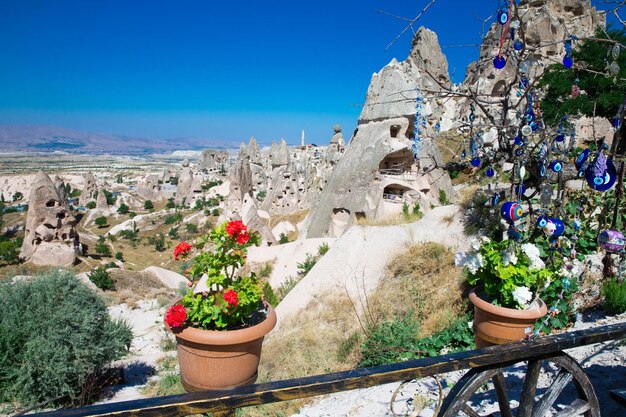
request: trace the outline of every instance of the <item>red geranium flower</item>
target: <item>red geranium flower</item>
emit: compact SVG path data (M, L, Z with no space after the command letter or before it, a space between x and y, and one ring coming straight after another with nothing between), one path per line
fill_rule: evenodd
M242 245L248 242L250 238L247 232L248 231L244 231L240 233L239 233L237 237L237 240L238 244Z
M234 307L238 305L238 296L236 292L232 290L227 290L223 295L224 300L228 303L230 307Z
M169 327L173 328L178 327L184 324L187 318L186 309L180 304L170 306L165 315L165 321Z
M188 256L192 248L192 246L186 242L181 242L175 247L174 252L174 258L177 262L178 261L180 257L185 258Z
M236 221L232 221L228 223L227 224L225 229L231 238L236 239L237 239L237 236L242 232L246 232L247 228L243 223L242 221L238 220Z

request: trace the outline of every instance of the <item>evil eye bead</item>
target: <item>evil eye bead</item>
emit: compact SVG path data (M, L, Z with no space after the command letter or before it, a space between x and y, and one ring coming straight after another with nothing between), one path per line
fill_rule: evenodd
M486 171L486 176L490 178L494 176L495 174L495 170L491 167L489 167Z
M550 221L556 226L555 231L552 237L558 237L564 234L565 228L563 221L557 218L550 218Z
M524 153L524 149L520 148L519 148L515 150L515 155L518 156L522 156Z
M522 134L525 136L529 136L531 135L533 131L531 126L527 125L524 125L521 129Z
M556 230L556 225L549 220L547 220L545 226L543 227L543 231L546 236L551 237L553 236Z
M568 69L572 67L573 65L573 60L571 56L567 55L566 55L563 60L563 66Z
M606 164L606 168L602 174L603 175L596 175L593 164L591 164L586 168L585 173L585 178L587 182L594 190L603 192L608 190L613 187L616 181L617 177L617 173L614 165L612 161L607 159Z
M524 43L519 39L518 39L514 41L513 47L515 51L521 51L524 47Z
M523 215L523 209L521 205L517 203L513 202L505 202L502 206L500 210L500 214L503 219L507 222L512 223L520 219Z
M506 25L509 19L509 15L507 10L500 10L497 15L498 22L502 25Z
M541 164L537 166L537 172L540 177L545 177L546 173L546 169L545 165Z
M626 244L626 240L624 236L621 232L614 230L604 230L599 234L598 239L598 245L604 249L608 252L620 252L625 248Z
M496 193L494 193L491 198L491 202L492 206L496 206L498 204L499 200L499 195Z
M526 115L526 119L528 123L529 123L535 120L535 115L533 111L529 111Z
M543 228L545 228L548 223L548 217L546 216L539 216L537 219L536 223L538 227Z
M481 161L480 158L473 158L470 162L470 164L474 167L479 167L481 165Z
M493 59L493 64L496 69L503 69L506 65L506 58L500 54Z
M575 165L578 170L581 170L584 166L588 158L590 153L590 149L584 149L578 156L576 160Z
M523 146L524 144L524 142L521 136L519 135L517 135L514 139L514 141L515 145L519 146Z
M518 184L520 185L516 185L515 190L515 194L518 195L523 195L526 191L526 187L522 184Z
M563 142L565 139L565 135L561 133L562 134L557 135L555 138L556 141L559 142Z
M562 171L563 167L563 162L559 160L552 160L550 164L550 168L552 171L557 173Z

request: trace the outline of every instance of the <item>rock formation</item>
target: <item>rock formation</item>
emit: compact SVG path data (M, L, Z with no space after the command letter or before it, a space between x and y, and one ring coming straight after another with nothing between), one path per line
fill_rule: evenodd
M99 188L98 191L96 202L96 210L98 210L103 213L101 214L108 215L109 213L109 208L106 195L103 188Z
M97 184L96 180L94 176L90 171L84 177L84 185L79 198L79 205L84 206L91 201L95 201L95 196L97 189Z
M226 206L232 210L228 217L233 218L239 218L251 229L260 232L264 241L271 245L276 243L276 240L268 226L259 215L255 199L252 193L252 175L249 158L245 156L238 159L230 174L230 192L228 197Z
M194 172L192 168L186 167L182 171L178 180L178 184L177 188L175 201L179 204L183 204L193 207L196 198L201 197L203 190L202 191L203 174L199 172Z
M201 157L199 163L200 169L205 170L209 172L218 172L223 169L227 169L229 155L227 151L221 151L213 149L206 149L202 151Z
M66 196L62 195L48 175L39 170L31 187L29 206L26 219L25 235L20 254L21 259L30 260L37 265L66 266L74 263L79 249L79 237L75 229L77 221L70 211Z
M161 195L161 187L159 183L159 177L155 174L148 174L139 180L137 186L136 191L138 195L146 200L155 201L160 199Z
M421 27L415 35L412 49L407 59L401 63L394 59L377 74L373 75L359 120L358 130L333 170L311 214L307 237L337 237L358 219L378 219L401 213L403 202L412 205L419 204L424 212L433 204L439 204L439 194L442 190L450 201L454 201L454 191L436 148L432 143L439 115L433 110L434 104L424 98L421 105L421 118L416 121L416 101L420 91L436 91L450 84L447 68L447 61L440 49L435 32ZM419 143L417 157L412 153L414 131L416 123L420 124Z

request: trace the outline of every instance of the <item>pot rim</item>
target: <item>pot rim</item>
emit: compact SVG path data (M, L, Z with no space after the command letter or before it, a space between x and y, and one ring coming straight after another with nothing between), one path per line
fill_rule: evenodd
M482 293L482 288L473 288L470 292L468 297L471 303L476 307L489 313L495 314L497 315L520 319L536 319L547 314L547 306L539 297L535 301L536 305L533 303L532 307L522 310L504 307L495 305L485 300L481 295L485 296L483 291Z
M165 323L165 318L163 318L166 328L177 337L191 342L218 345L230 345L250 342L265 336L274 328L277 322L277 316L275 310L269 303L265 303L268 308L267 316L265 320L253 326L241 329L233 330L208 330L196 328L187 325L181 329L174 330Z

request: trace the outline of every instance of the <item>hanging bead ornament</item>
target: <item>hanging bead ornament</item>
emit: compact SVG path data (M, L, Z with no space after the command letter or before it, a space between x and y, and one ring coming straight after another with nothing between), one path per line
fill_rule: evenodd
M626 240L623 233L615 230L604 230L599 234L597 239L598 245L608 252L617 253L621 252L626 246Z
M587 182L594 190L603 192L609 190L615 184L617 177L616 168L610 159L607 159L601 149L596 155L594 159L585 170L585 178Z
M416 89L416 108L414 128L413 136L412 141L412 151L415 161L417 158L422 146L422 140L420 136L420 123L422 106L423 100L421 95L419 89Z
M497 14L497 18L498 22L501 26L501 30L500 37L499 47L497 55L493 58L493 64L496 69L503 69L506 65L506 59L502 53L504 43L509 32L510 20L510 12L512 8L512 0L510 0L508 4L505 1L500 8Z
M564 46L566 54L564 58L563 59L563 63L564 67L569 69L573 66L572 49L572 41L574 38L573 36L569 38L571 39L566 40Z

